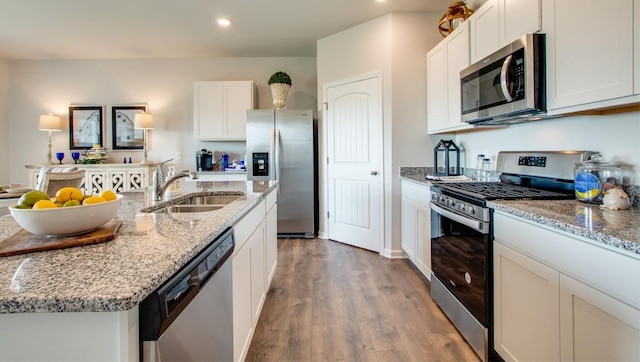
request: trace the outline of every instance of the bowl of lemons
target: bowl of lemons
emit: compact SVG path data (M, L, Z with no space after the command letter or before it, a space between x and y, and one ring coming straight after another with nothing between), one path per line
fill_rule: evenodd
M121 204L123 196L116 194L110 190L106 190L96 195L86 195L79 189L71 187L66 187L59 190L54 198L50 198L46 193L35 190L27 192L19 199L18 203L9 207L11 214L20 226L31 233L39 235L58 236L76 235L86 233L97 229L112 219L117 213Z

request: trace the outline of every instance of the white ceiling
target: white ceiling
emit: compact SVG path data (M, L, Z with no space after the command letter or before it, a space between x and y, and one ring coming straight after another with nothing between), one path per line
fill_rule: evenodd
M116 59L139 58L220 57L285 56L315 56L317 40L391 12L429 11L443 14L452 0L387 0L381 3L374 0L0 0L0 59L16 60L29 59ZM227 17L233 22L230 28L220 28L215 23L215 19L222 16Z

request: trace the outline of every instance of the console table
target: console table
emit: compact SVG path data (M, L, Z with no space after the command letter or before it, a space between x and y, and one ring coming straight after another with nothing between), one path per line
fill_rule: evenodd
M93 193L99 193L106 189L116 192L126 191L143 188L149 186L150 182L150 175L158 163L146 164L129 164L107 163L103 164L73 164L51 165L25 165L28 170L29 183L30 187L36 188L41 167L75 167L86 170L85 178L81 189Z

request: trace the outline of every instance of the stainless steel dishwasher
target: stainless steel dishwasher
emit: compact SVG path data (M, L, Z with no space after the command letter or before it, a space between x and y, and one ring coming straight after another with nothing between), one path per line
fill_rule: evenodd
M141 353L141 361L233 361L232 277L230 258L235 245L233 228L229 228L178 272L143 301L139 306Z

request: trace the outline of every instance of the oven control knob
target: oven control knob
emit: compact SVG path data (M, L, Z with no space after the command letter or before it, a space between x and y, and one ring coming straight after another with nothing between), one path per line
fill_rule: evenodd
M446 201L446 205L450 207L456 206L454 205L456 204L455 200L451 199L447 199Z
M466 213L471 215L475 214L475 208L474 210L473 206L467 206L466 209Z
M444 203L446 199L446 197L444 195L440 195L439 198L439 202Z
M458 210L463 211L465 210L466 206L464 203L458 203L457 206Z

